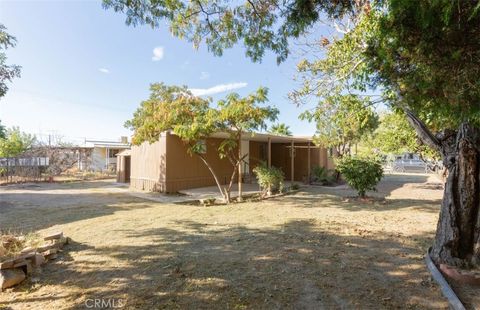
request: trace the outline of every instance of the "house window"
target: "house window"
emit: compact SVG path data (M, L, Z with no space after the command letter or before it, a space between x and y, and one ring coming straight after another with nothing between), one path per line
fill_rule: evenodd
M207 147L206 142L205 140L201 140L197 142L196 151L197 153L202 154L206 154L207 152Z

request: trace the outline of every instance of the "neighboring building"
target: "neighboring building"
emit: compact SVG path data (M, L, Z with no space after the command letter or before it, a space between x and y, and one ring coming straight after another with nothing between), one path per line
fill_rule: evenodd
M122 182L129 182L132 188L149 191L168 192L175 192L185 189L216 185L213 177L203 162L195 155L190 155L181 139L173 134L167 132L162 134L158 141L152 144L145 142L138 146L132 146L131 150L123 152L118 154L117 169L117 181ZM284 172L287 181L309 182L311 168L316 166L331 167L331 161L328 157L326 149L315 146L311 138L262 134L244 134L241 145L241 152L247 155L243 169L245 182L252 181L253 169L262 162L281 168ZM218 146L228 135L224 133L218 133L205 140L205 151L204 155L212 166L222 183L226 184L230 178L233 168L231 163L225 158L221 159L218 154Z
M117 154L126 149L130 149L130 144L126 140L126 138L122 138L122 142L110 141L90 140L86 140L85 143L86 147L92 149L91 154L88 165L80 167L79 166L80 170L99 171L116 171Z

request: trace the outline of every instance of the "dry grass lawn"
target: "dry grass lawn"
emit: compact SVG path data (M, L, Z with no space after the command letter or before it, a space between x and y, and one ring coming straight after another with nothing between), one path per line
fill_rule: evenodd
M430 279L423 257L432 239L437 219L442 191L434 178L418 175L388 175L375 195L387 196L387 203L365 204L344 201L352 192L344 189L304 188L297 194L255 203L209 207L155 203L113 191L109 182L103 181L77 183L12 186L0 188L0 229L48 232L61 230L74 240L61 255L20 286L0 294L0 305L14 309L83 309L87 299L112 298L121 299L125 309L169 309L173 308L218 309L328 309L332 308L349 309L404 309L449 308L438 287Z

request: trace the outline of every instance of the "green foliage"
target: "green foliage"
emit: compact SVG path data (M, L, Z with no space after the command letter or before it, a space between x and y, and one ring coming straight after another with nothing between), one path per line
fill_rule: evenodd
M7 58L4 50L10 47L14 47L16 43L16 38L6 32L6 27L2 24L0 24L0 99L4 96L8 90L7 82L11 82L15 77L20 77L20 67L16 65L7 65L6 62Z
M339 1L323 0L309 1L289 0L281 2L274 0L263 0L233 1L211 0L186 1L178 0L160 1L132 0L103 0L103 6L126 14L126 24L131 25L146 24L154 28L158 28L164 25L163 19L170 24L170 32L175 36L193 42L194 46L198 47L202 41L206 43L210 51L217 56L221 56L224 50L233 47L237 42L242 42L246 49L246 55L254 61L260 61L267 50L273 51L277 56L277 62L283 61L289 56L288 37L299 37L320 18L321 12L325 12L329 17L340 18L356 9L354 1Z
M20 131L19 127L15 127L6 130L6 137L0 140L0 157L14 157L18 156L32 148L36 142L36 136L28 134Z
M150 89L151 93L149 99L142 102L139 108L135 111L133 119L126 122L125 126L135 131L131 142L138 145L145 141L153 142L158 141L161 133L170 130L181 138L185 143L189 145L189 150L193 153L197 152L198 144L199 140L204 139L217 130L216 113L209 106L210 102L208 100L193 96L186 86L181 87L177 86L168 86L162 83L156 83L151 85Z
M0 139L4 139L6 136L6 130L5 126L1 124L1 120L0 122Z
M478 1L468 1L430 0L421 2L390 0L378 16L378 31L369 37L368 44L364 54L370 72L375 73L379 85L392 95L394 105L407 107L418 115L434 130L457 127L459 123L466 121L474 125L480 125L480 107L478 103L480 96L480 82L478 78L480 71L480 16L476 8Z
M422 144L419 140L415 131L408 122L405 115L400 111L386 113L381 116L379 125L370 138L365 141L366 147L367 145L371 151L373 149L381 152L385 154L419 153L424 157L433 158L438 158L436 151L427 146Z
M277 118L278 110L269 106L260 106L267 102L268 89L260 87L256 92L245 97L241 97L235 93L227 95L226 99L219 101L216 108L210 107L210 101L193 95L186 86L168 86L162 83L151 84L151 93L149 99L143 101L134 114L133 118L125 123L125 126L133 130L132 143L138 145L145 141L153 142L157 141L162 133L169 131L176 135L187 145L189 153L198 155L209 169L213 175L222 194L228 200L230 190L236 170L242 162L241 154L238 150L239 141L244 133L266 128L267 120L273 121ZM220 157L229 159L233 166L231 179L228 187L222 189L218 178L213 168L209 163L207 157L203 155L204 146L201 142L217 132L225 132L229 134L220 144L217 150Z
M326 168L321 166L317 166L312 169L312 171L313 181L325 185L332 184L330 183L334 182L335 178L332 174L332 172Z
M290 190L294 191L295 190L299 190L300 188L299 184L295 183L290 186Z
M336 149L336 153L341 156L348 151L347 147L359 142L362 137L372 132L377 126L378 122L378 118L375 112L370 106L369 98L361 98L356 95L348 94L350 95L335 95L327 97L322 103L321 101L313 112L307 111L301 115L301 119L305 119L316 122L317 131L314 138L316 143L329 148L331 147Z
M360 197L365 197L366 191L371 190L376 190L376 186L383 176L383 169L380 163L375 159L346 156L337 160L336 164L336 168L342 175L350 186L357 191Z
M261 164L253 169L253 171L257 177L258 183L261 187L263 191L263 195L270 193L274 191L282 191L284 182L284 174L282 170L276 167L268 167L264 164Z
M276 124L272 125L269 131L269 133L275 134L279 135L292 136L292 133L287 125L283 123L278 123L280 124Z
M225 100L220 100L217 104L218 107L215 114L216 120L219 125L218 130L230 133L230 141L226 142L230 146L236 146L243 133L247 132L251 132L267 128L267 121L275 121L279 112L276 108L268 106L260 106L268 101L268 88L259 87L256 92L242 98L236 93L228 94Z
M379 126L372 135L372 139L367 142L369 146L387 154L400 154L406 152L413 152L417 149L418 143L416 134L413 128L412 128L403 114L399 112L400 113L389 113L383 114L380 118L380 122Z

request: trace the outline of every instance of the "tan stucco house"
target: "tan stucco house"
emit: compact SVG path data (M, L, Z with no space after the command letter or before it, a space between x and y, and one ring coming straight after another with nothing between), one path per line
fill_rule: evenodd
M141 190L173 193L181 190L216 185L213 177L203 162L197 156L188 154L186 145L174 134L165 131L160 137L158 141L152 144L145 142L138 146L132 146L130 150L117 154L117 182L130 182L130 187ZM262 162L283 169L287 181L307 182L310 178L310 170L316 166L331 167L332 165L325 148L315 146L311 138L305 137L285 136L255 133L256 134L245 134L242 139L241 152L247 155L242 169L245 176L245 182L251 182L254 168ZM227 133L217 133L205 140L205 151L204 155L213 167L222 183L227 183L231 175L233 167L229 161L219 157L217 149L219 144L227 137Z

